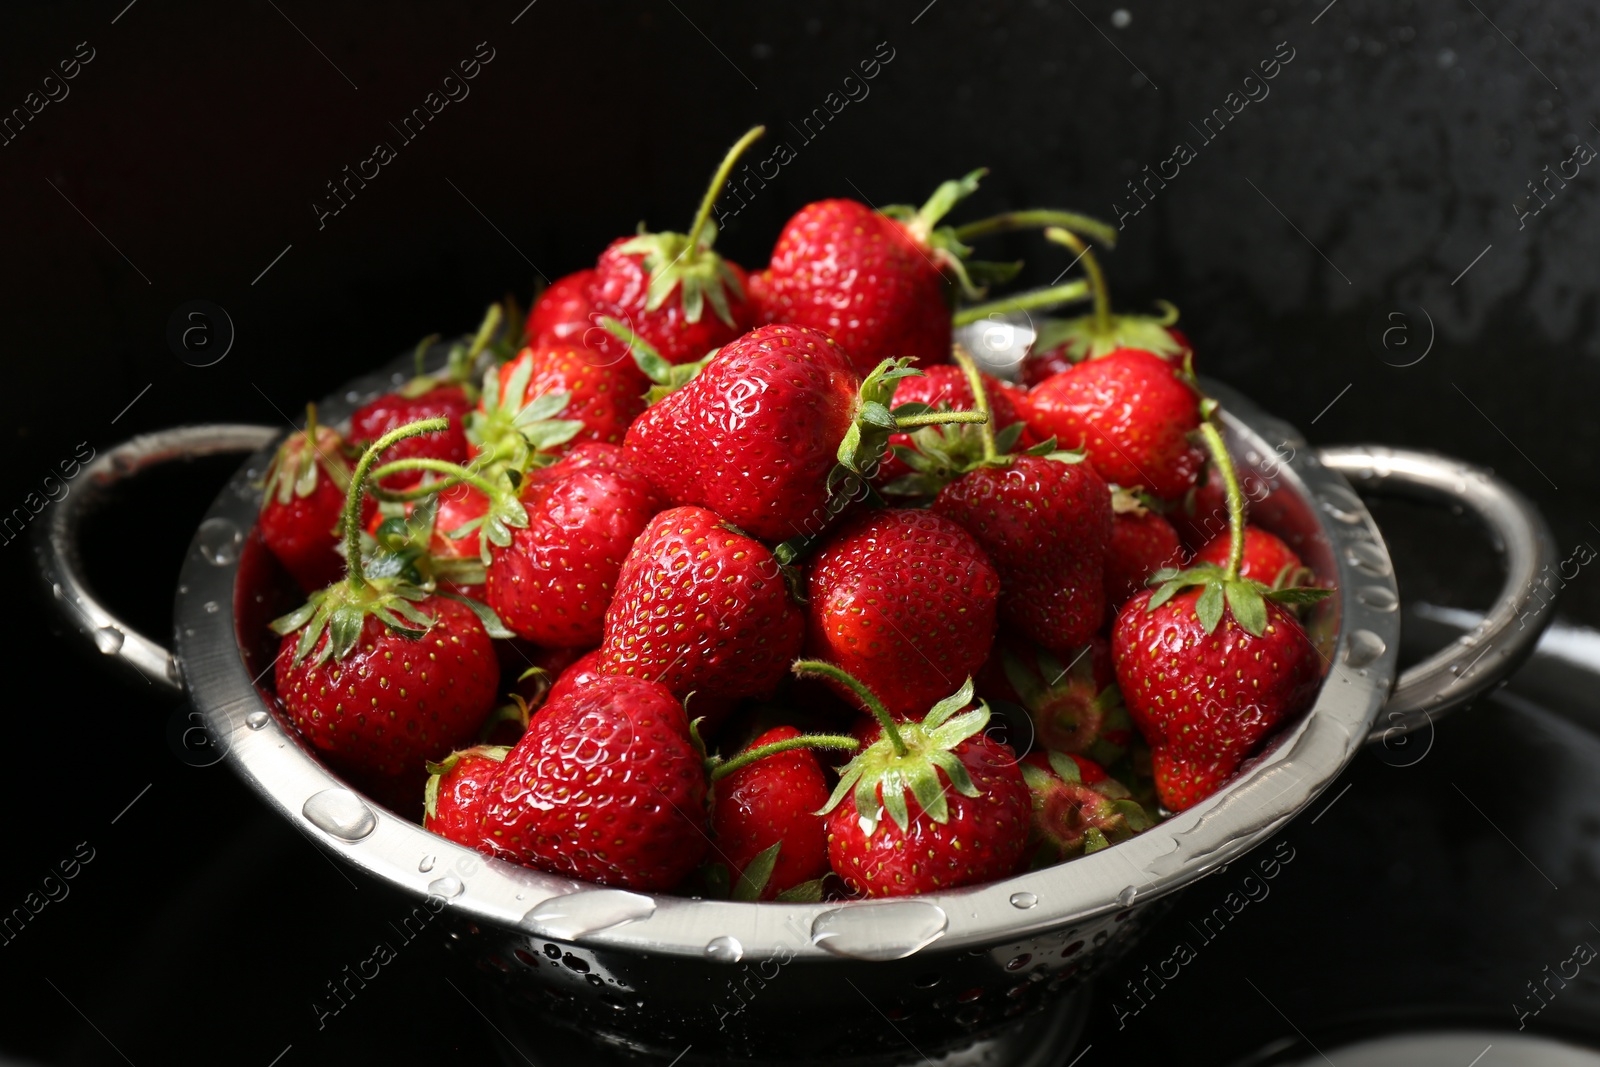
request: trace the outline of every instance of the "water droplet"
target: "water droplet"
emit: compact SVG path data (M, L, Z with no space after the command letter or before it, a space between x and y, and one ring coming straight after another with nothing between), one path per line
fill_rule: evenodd
M1031 954L1024 953L1012 958L1005 963L1005 969L1014 972L1026 966L1031 960Z
M427 891L430 896L436 896L448 900L460 895L464 890L464 885L457 877L446 875L429 883Z
M1398 608L1398 596L1391 587L1382 585L1374 585L1359 588L1356 594L1358 601L1367 606L1381 612L1392 612Z
M55 599L64 599L64 592L62 586L58 583L52 583L52 592Z
M437 858L431 854L423 856L418 865L418 869L419 873L428 873L433 869Z
M1349 565L1371 576L1384 577L1392 573L1392 566L1382 547L1371 541L1353 541L1345 546L1346 559Z
M654 914L656 905L651 897L616 889L582 891L547 899L526 913L522 920L523 926L543 936L570 941L582 936L631 922L645 920Z
M344 788L330 788L313 795L304 804L302 813L312 824L332 836L347 841L356 841L365 837L375 829L377 820L372 810L355 794Z
M108 626L97 630L94 635L94 642L101 653L108 655L114 655L122 649L125 639L125 635L114 627Z
M263 728L268 724L270 718L269 713L262 709L258 709L249 713L246 717L246 725L253 730L259 730Z
M1010 900L1011 905L1022 910L1032 909L1038 902L1037 894L1027 891L1020 891L1011 895Z
M1124 907L1132 905L1137 895L1138 891L1137 887L1131 885L1126 887L1120 892L1116 898L1117 903Z
M1387 647L1383 639L1369 630L1357 629L1350 634L1348 646L1344 658L1346 664L1353 667L1362 667L1370 664L1386 653Z
M1364 517L1364 507L1359 499L1351 490L1339 485L1330 485L1323 490L1320 505L1322 510L1338 521L1353 524L1362 522Z
M906 958L939 939L948 929L948 917L940 907L925 901L909 900L892 902L850 905L830 910L819 915L812 924L811 935L814 944L837 956L876 961Z
M214 517L206 520L200 525L196 535L197 548L204 559L216 566L227 566L237 561L244 535L237 525L228 519Z
M180 595L186 595L190 588L185 584L180 584L177 588L177 593Z
M742 960L744 952L743 946L735 937L724 935L713 939L705 946L705 956L714 961L724 963L736 963Z
M208 601L203 604L203 610L209 614L216 614L220 609L219 604L215 601Z

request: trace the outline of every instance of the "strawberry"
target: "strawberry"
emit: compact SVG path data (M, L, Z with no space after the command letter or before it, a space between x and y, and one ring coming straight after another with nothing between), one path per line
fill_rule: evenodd
M540 708L485 793L482 831L497 853L545 871L614 887L657 892L675 887L699 863L708 843L703 829L707 775L690 738L687 719L680 703L662 685L636 678L602 678Z
M510 748L502 746L477 746L454 752L442 760L428 765L429 777L425 790L424 811L424 828L459 844L493 853L493 849L484 840L482 830L484 797Z
M1245 529L1243 553L1239 570L1240 577L1254 579L1272 588L1303 585L1312 576L1300 558L1281 538L1257 526L1247 525ZM1225 533L1201 547L1194 557L1194 562L1226 566L1231 544L1229 538Z
M288 437L276 452L265 476L258 526L263 541L299 585L308 592L336 580L344 569L337 535L352 470L344 454L344 439L334 430L317 424L314 406L309 408L305 429Z
M765 131L761 126L748 131L727 155L714 176L688 234L640 232L637 236L615 240L599 257L587 290L592 316L618 320L643 339L669 363L692 361L733 340L755 324L753 312L745 296L743 270L711 251L716 227L708 226L713 205L740 153ZM596 332L585 339L593 350L619 362L627 353L616 339Z
M711 820L717 857L727 864L736 899L772 899L828 873L826 832L818 811L828 800L830 791L817 756L809 747L785 747L783 743L798 746L808 744L804 734L792 726L779 726L758 736L747 750L712 770Z
M945 486L934 500L933 509L967 528L993 561L1001 579L1000 617L1043 647L1061 654L1080 647L1100 626L1105 614L1103 566L1111 531L1110 492L1095 470L1073 453L1023 454L1002 465L980 466Z
M693 380L646 410L629 428L623 447L674 505L701 505L756 536L773 542L816 533L847 505L855 490L866 492L861 479L881 461L889 436L898 430L937 423L976 421L982 417L972 412L921 412L901 418L888 410L898 381L916 372L886 360L863 380L857 376L843 350L826 333L800 326L772 325L755 329L722 348Z
M660 497L645 478L632 468L619 446L587 443L555 465L530 472L522 483L519 495L525 522L510 528L508 545L490 545L486 585L487 602L513 632L545 647L589 647L601 641L604 617L623 562L636 539L663 504Z
M702 508L680 507L661 512L645 526L623 563L605 620L600 652L604 675L627 675L659 682L681 699L696 692L696 701L708 701L719 710L734 699L771 693L804 643L805 614L791 599L777 561L768 547L728 526L717 514Z
M1177 533L1165 517L1145 506L1136 495L1115 487L1112 492L1113 520L1104 573L1107 605L1113 613L1138 591L1145 588L1147 579L1161 569L1180 565L1183 553Z
M574 444L589 441L620 444L629 424L645 409L644 394L651 384L630 358L598 366L599 355L571 343L527 348L500 369L500 402L504 410L520 410L545 394L566 394L569 399L560 413L564 419L579 421L583 426L569 441ZM511 382L526 364L532 368L520 396L516 396Z
M1193 389L1169 363L1145 350L1119 349L1104 356L1083 362L1044 381L1029 393L1029 425L1039 437L1054 436L1068 447L1082 447L1101 476L1126 488L1142 487L1164 501L1179 498L1195 483L1203 456L1187 439L1200 422L1199 399Z
M501 368L492 368L486 373L477 409L466 416L465 427L474 470L493 480L503 471L513 470L520 474L532 468L554 462L562 448L591 428L590 423L576 418L561 418L573 400L573 393L561 388L535 387L535 374L549 371L544 385L565 384L575 378L590 396L581 405L601 434L608 433L618 418L603 398L614 379L601 370L585 377L583 371L566 365L570 358L582 363L582 353L562 348L548 361L530 349Z
M1160 587L1139 593L1122 608L1112 632L1113 656L1119 685L1131 716L1150 746L1157 791L1163 805L1174 812L1188 808L1213 793L1274 730L1309 706L1321 681L1321 657L1288 607L1316 602L1327 590L1289 588L1272 590L1259 581L1239 576L1244 539L1244 500L1219 430L1209 419L1201 429L1228 491L1232 549L1224 567L1202 562L1183 572L1159 572Z
M414 561L403 554L381 553L369 561L362 559L359 517L364 488L378 456L398 441L444 428L448 420L438 417L393 430L369 445L351 476L345 502L346 576L312 595L305 605L271 624L282 640L275 663L276 690L288 716L310 744L336 766L390 786L422 778L424 761L440 757L470 741L494 704L499 674L490 636L510 636L487 608L435 594L414 583Z
M1047 866L1096 851L1129 838L1153 825L1153 821L1124 785L1109 777L1100 765L1084 757L1053 751L1034 751L1022 759L1021 772L1031 797L1032 809L1030 840L1033 867Z
M585 344L585 336L594 325L588 291L594 276L594 269L586 269L563 276L552 283L536 299L526 321L525 333L528 344L537 347L556 347Z
M1073 754L1094 751L1111 758L1119 754L1103 747L1102 736L1114 723L1122 701L1115 687L1108 643L1098 635L1063 659L1029 642L1009 636L998 642L995 653L979 680L984 693L1022 705L1032 721L1034 746Z
M878 720L883 733L848 763L825 808L829 864L854 894L877 897L940 891L1004 877L1014 872L1026 846L1030 807L1028 792L1012 749L983 735L990 716L986 703L972 708L973 688L970 677L957 692L934 704L918 722L895 723L887 707L865 686L834 665L804 659L793 666L797 673L825 676L850 687Z
M596 648L581 655L557 675L544 698L547 703L566 696L602 677L600 649Z
M950 689L954 681L974 673L987 658L993 638L1000 582L994 567L976 541L961 526L939 515L919 509L881 509L861 513L832 534L810 563L807 586L810 608L806 655L833 662L860 680L894 712L918 714ZM852 690L835 686L848 699Z
M925 368L922 375L903 379L895 389L895 404L920 403L931 409L956 410L974 410L973 395L962 368L954 365L938 365ZM912 469L897 455L900 449L918 450L918 441L936 441L939 446L948 447L947 437L977 432L975 427L957 425L934 430L923 430L916 433L896 433L889 438L891 452L885 456L873 481L874 486L882 487L909 473ZM1016 448L1027 449L1038 442L1027 428L1016 402L1022 392L987 375L983 375L993 429L998 434L1014 424L1022 425L1015 442Z
M358 409L351 417L351 440L362 447L389 431L419 420L437 416L449 418L451 426L445 431L406 439L393 446L380 460L385 463L411 457L429 457L456 463L463 462L469 454L462 420L474 404L463 386L447 383L428 384L428 380L418 379L426 386L419 391L403 390L381 396ZM381 480L382 488L397 491L413 488L425 476L423 471L401 471Z

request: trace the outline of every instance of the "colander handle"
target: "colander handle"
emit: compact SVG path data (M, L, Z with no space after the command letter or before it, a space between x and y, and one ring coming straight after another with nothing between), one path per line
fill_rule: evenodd
M1366 495L1387 495L1465 507L1481 519L1506 562L1505 580L1492 606L1476 628L1401 674L1384 709L1383 722L1368 736L1369 743L1395 738L1430 723L1434 717L1476 698L1504 679L1530 654L1551 617L1547 588L1540 581L1554 569L1559 556L1553 536L1543 516L1523 494L1485 469L1439 454L1369 445L1319 448L1320 462L1345 476L1356 491Z
M118 618L91 592L83 574L78 538L84 517L103 501L112 486L149 468L170 462L220 454L256 452L272 443L283 431L277 428L237 424L214 424L178 428L138 436L92 459L77 478L70 493L56 503L35 532L34 545L41 574L63 618L108 657L123 665L145 682L176 696L183 693L182 675L170 650L141 634Z

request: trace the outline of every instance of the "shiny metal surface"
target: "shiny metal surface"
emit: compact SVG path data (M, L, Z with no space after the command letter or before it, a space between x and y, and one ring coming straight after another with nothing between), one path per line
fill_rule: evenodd
M1340 591L1313 611L1307 628L1328 666L1314 709L1276 738L1224 791L1133 840L1065 865L959 891L899 900L838 904L748 904L606 890L481 857L360 796L320 763L281 721L272 692L254 684L271 660L258 646L272 568L253 530L257 496L245 471L261 469L270 453L264 446L217 498L189 550L175 604L177 660L191 697L235 769L267 803L337 858L453 917L453 947L536 1025L573 1027L613 1049L682 1058L683 1065L757 1055L774 1062L893 1063L968 1049L975 1055L1022 1019L1049 1010L1135 938L1171 893L1240 857L1307 806L1367 740L1395 678L1399 627L1398 594L1382 535L1343 477L1319 459L1293 429L1220 388L1230 449L1262 489L1254 513L1295 545L1311 568ZM402 371L365 377L319 408L331 424L404 376ZM866 999L875 1010L837 1011L840 999ZM1498 657L1477 669L1496 675L1511 662Z
M1369 445L1319 449L1321 463L1343 475L1359 493L1406 496L1429 502L1467 507L1484 523L1507 569L1495 603L1474 628L1400 676L1371 739L1376 742L1418 729L1439 714L1468 701L1496 685L1530 654L1551 617L1549 606L1562 581L1555 572L1559 560L1558 549L1547 523L1524 495L1488 471L1447 456Z
M173 429L134 438L91 460L70 493L55 504L45 520L35 531L34 547L41 575L62 609L61 614L99 649L129 672L176 695L183 691L183 676L166 647L127 626L96 598L84 580L77 536L85 517L114 485L152 466L208 455L259 451L279 436L279 430L245 425L204 425Z

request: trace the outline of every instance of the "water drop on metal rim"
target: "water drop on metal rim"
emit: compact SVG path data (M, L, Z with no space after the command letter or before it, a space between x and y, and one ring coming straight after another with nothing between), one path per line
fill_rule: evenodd
M1370 664L1386 653L1387 647L1383 639L1369 630L1357 629L1350 634L1348 647L1344 656L1344 662L1351 667L1362 667Z
M1395 611L1398 607L1398 598L1394 590L1386 586L1374 585L1357 589L1356 597L1361 603L1378 611L1385 612Z
M330 788L313 795L304 804L302 813L312 824L332 836L350 842L358 841L371 833L376 827L376 815L357 795L344 788Z
M812 943L835 955L850 958L879 961L906 958L942 937L948 928L948 917L941 907L925 901L909 900L903 901L849 905L824 912L811 924Z
M1022 910L1030 909L1037 905L1038 901L1037 895L1029 891L1019 891L1010 896L1009 901L1012 906Z
M446 875L429 883L427 890L429 895L447 899L451 899L461 894L464 890L464 884L454 876Z
M1126 887L1120 892L1116 898L1117 903L1124 907L1132 905L1137 895L1138 891L1137 887L1131 885Z
M522 926L536 934L560 940L570 940L630 922L646 920L655 913L656 903L651 897L622 890L604 889L581 891L547 899L528 911L522 919Z
M1374 577L1385 577L1392 573L1392 567L1383 549L1373 542L1367 541L1354 541L1345 546L1346 561L1354 568Z
M94 641L101 654L114 655L122 649L125 641L125 635L114 627L108 626L95 630Z
M214 517L206 520L200 525L196 535L197 549L205 560L215 566L224 566L237 562L244 535L237 525L228 519Z
M418 869L419 873L428 873L433 869L437 858L432 853L423 857L418 864Z
M246 717L246 725L253 730L259 730L265 727L269 721L270 717L267 711L261 709L257 709L249 713Z
M203 605L203 610L209 614L216 614L220 609L219 604L215 601L206 601Z
M708 942L704 950L706 957L716 962L727 963L736 963L743 959L744 951L743 946L735 937L724 935L715 938Z

